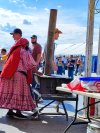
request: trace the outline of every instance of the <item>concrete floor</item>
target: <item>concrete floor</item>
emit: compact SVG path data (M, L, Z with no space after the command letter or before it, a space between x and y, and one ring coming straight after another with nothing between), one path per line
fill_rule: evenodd
M69 120L69 122L66 121L65 117L63 116L46 116L42 115L38 121L36 120L28 120L30 119L25 120L21 120L13 118L12 119L7 117L6 118L6 114L7 110L1 109L0 110L0 133L63 133L64 130L68 124L70 121L71 123L72 118L70 115ZM86 126L88 125L75 125L73 126L69 129L67 133L86 133ZM26 114L30 115L31 113L29 112Z

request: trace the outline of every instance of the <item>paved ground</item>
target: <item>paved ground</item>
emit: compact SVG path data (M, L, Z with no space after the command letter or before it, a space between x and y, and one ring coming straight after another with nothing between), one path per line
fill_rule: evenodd
M6 115L7 110L1 109L0 110L0 133L63 133L64 129L65 129L69 122L71 122L72 118L73 117L69 117L69 121L67 122L64 116L41 116L41 119L39 121L29 120L30 119L26 120L22 120L7 118ZM67 133L86 133L86 129L87 125L76 125L74 126L73 126L69 129ZM69 111L75 112L74 111L74 103L72 102L67 102L66 107L68 110ZM81 99L79 105L80 108L82 105L82 97L79 99ZM28 115L30 115L30 112L28 112ZM72 116L72 114L70 113L68 114ZM50 111L54 111L52 110L50 109ZM48 111L47 109L46 111Z
M7 119L6 114L7 110L0 109L0 133L63 133L63 132L65 128L72 119L72 117L69 117L69 122L66 121L64 116L44 116L42 115L40 120L39 121L29 120L20 120L13 118L14 119L8 118ZM86 125L74 125L76 126L72 126L68 132L69 133L86 133ZM30 115L30 112L27 114Z

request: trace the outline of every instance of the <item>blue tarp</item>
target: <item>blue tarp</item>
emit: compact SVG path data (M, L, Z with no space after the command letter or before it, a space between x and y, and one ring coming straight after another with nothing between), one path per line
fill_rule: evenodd
M80 78L80 80L85 81L100 81L100 77L84 77Z
M91 69L92 73L96 73L97 69L97 59L98 61L97 56L92 56L92 71ZM85 69L85 56L81 56L81 58L83 65L83 72Z

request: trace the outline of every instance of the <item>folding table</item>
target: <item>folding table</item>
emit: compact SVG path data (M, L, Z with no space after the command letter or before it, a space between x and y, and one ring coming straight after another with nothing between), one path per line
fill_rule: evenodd
M78 100L74 101L76 102L75 111L75 115L73 120L66 128L63 133L67 133L68 129L73 125L81 124L85 124L91 122L91 119L89 115L89 107L100 102L100 98L100 93L96 93L84 92L75 90L71 91L71 90L65 87L56 87L56 90L59 91L65 92L65 94L68 93L76 94L77 100L79 96L80 95L88 97L88 99L87 106L80 109L78 109ZM78 112L83 110L86 109L87 109L87 117L88 121L86 122L76 122L77 118ZM89 103L90 99L90 98L94 98L99 99L99 101L95 102L91 104Z

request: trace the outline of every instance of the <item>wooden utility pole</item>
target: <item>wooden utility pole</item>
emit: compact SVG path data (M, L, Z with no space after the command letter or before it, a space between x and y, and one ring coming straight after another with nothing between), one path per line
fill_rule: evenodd
M51 9L50 13L49 26L48 33L48 37L46 51L46 55L45 59L46 57L45 62L45 73L46 75L50 75L52 70L52 61L54 54L54 49L53 51L54 45L53 47L54 43L54 34L56 26L57 14L57 10L55 9Z
M99 28L99 35L98 48L98 58L97 71L97 75L100 75L100 26Z
M89 0L88 12L88 16L87 29L86 44L86 62L85 66L86 64L85 72L85 76L91 76L91 72L92 62L92 57L93 43L93 39L94 25L94 12L95 4L95 0Z
M98 48L98 57L97 70L97 75L100 76L100 26L99 28L99 35ZM98 117L96 116L100 117L100 103L99 103L95 105L95 116ZM97 99L96 101L98 101Z
M88 3L89 1L88 6L88 14L87 29L86 44L86 53L85 68L85 75L86 77L91 76L92 61L92 57L93 45L93 39L94 25L94 12L95 4L95 0L89 0ZM88 105L87 104L87 99L88 98L84 97L84 106ZM86 110L84 113L85 117L86 115Z

